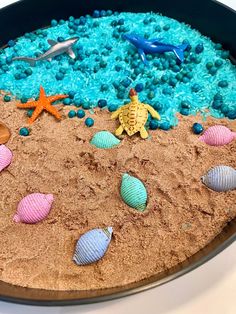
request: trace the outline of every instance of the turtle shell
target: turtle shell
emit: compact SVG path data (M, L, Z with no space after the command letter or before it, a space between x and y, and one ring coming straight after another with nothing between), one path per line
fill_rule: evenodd
M125 106L124 108L119 116L119 120L122 126L129 136L130 136L138 132L145 124L148 118L148 112L144 104L137 102L132 102Z

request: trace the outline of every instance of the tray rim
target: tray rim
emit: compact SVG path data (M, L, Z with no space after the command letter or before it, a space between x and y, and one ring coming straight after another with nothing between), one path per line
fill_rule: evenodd
M64 306L75 305L90 304L113 300L132 295L149 290L162 285L173 280L178 278L203 265L209 261L217 255L222 252L233 243L236 239L236 228L233 232L228 238L218 245L206 255L204 255L198 260L194 262L180 270L176 272L166 276L158 280L147 284L143 284L137 287L125 289L126 285L122 287L124 290L114 293L88 298L63 299L53 300L50 299L46 300L31 299L20 297L9 296L0 294L0 301L16 304L32 305L41 306ZM55 293L58 292L64 292L68 294L75 292L79 293L80 290L63 291L38 289L34 288L24 288L20 286L16 286L5 282L0 279L0 286L3 284L18 289L23 289L38 291L44 291L44 293L51 292ZM236 10L223 3L219 2L216 0L208 0L214 3L218 6L230 11L236 15ZM0 11L3 11L15 6L20 5L28 0L20 0L18 1L7 5L1 8ZM218 236L202 249L192 256L191 258L198 254L210 245L219 237L222 235L227 227L227 225ZM231 56L231 61L236 64L236 59ZM236 218L229 223L230 225L232 222L236 225ZM110 289L102 289L99 291L105 291ZM140 284L144 281L139 281Z

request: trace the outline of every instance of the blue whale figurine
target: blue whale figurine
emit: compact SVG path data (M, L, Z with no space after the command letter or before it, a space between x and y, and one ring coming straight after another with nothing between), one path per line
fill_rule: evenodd
M141 58L145 65L149 64L146 58L146 54L151 54L168 52L170 51L174 52L176 56L180 62L183 62L184 58L184 51L188 46L188 44L182 44L178 46L163 43L161 38L151 39L146 39L136 34L125 34L124 33L123 38L127 40L135 46L138 50L138 52Z

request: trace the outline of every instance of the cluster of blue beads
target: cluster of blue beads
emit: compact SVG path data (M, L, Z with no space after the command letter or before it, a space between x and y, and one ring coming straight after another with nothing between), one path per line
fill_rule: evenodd
M148 103L161 114L162 120L158 121L149 117L148 126L152 129L160 128L166 131L177 123L174 117L176 112L186 115L193 114L207 103L219 117L226 116L231 119L235 117L235 110L229 102L233 84L228 77L231 70L228 65L229 52L222 50L222 45L211 43L211 48L205 45L209 40L195 33L187 26L170 19L153 14L136 14L124 13L120 14L107 10L95 10L91 16L87 15L76 18L71 16L68 20L51 20L51 28L38 30L34 32L25 34L21 39L8 41L8 48L0 51L0 89L9 90L18 96L22 92L21 99L36 97L39 88L26 89L32 80L40 81L44 87L44 76L47 83L47 94L68 93L69 97L63 101L64 105L82 107L78 111L72 110L67 114L71 118L76 117L83 118L83 112L97 106L113 112L121 105L129 102L128 94L131 87L137 91L142 102ZM187 42L188 46L184 54L185 58L183 63L179 63L174 53L146 56L149 63L149 67L144 66L137 51L133 46L123 39L122 35L128 32L136 32L147 38L163 37L165 41L176 45ZM32 68L25 62L13 62L11 58L21 55L27 55L28 51L23 47L32 45L35 58L49 49L47 39L53 39L61 42L68 38L76 36L80 38L73 48L76 55L75 61L66 55L57 56L52 62L45 61ZM86 77L88 81L88 86L82 84L70 91L69 83L79 82ZM96 39L96 45L91 46L90 41L93 36L105 32L108 40L104 41L102 36ZM223 103L213 97L218 91L222 91L224 99ZM17 83L10 86L9 75L13 75ZM214 49L214 56L206 60L206 56ZM206 89L207 81L211 79L211 89ZM176 34L175 26L181 27L181 31ZM226 65L228 66L227 71L222 75ZM202 77L196 74L200 70ZM89 119L86 125L92 124Z

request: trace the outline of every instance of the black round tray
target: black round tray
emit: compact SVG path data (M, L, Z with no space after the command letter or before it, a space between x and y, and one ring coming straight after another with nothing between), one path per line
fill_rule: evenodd
M180 0L176 1L170 0L99 0L95 1L63 0L23 0L0 10L0 47L6 44L9 39L13 39L26 33L48 25L53 18L59 19L63 18L65 19L72 15L79 16L92 13L96 9L101 10L101 9L117 11L144 12L158 12L189 24L193 27L197 29L203 34L210 37L213 41L222 43L224 48L229 50L232 62L236 63L236 12L214 1L208 0ZM228 246L236 239L236 218L225 227L225 228L210 244L187 260L173 268L160 274L139 282L121 287L110 289L79 291L57 291L26 288L11 285L4 282L0 281L0 300L33 305L66 305L90 303L104 301L126 296L143 291L161 285L182 275L194 269L209 260Z

